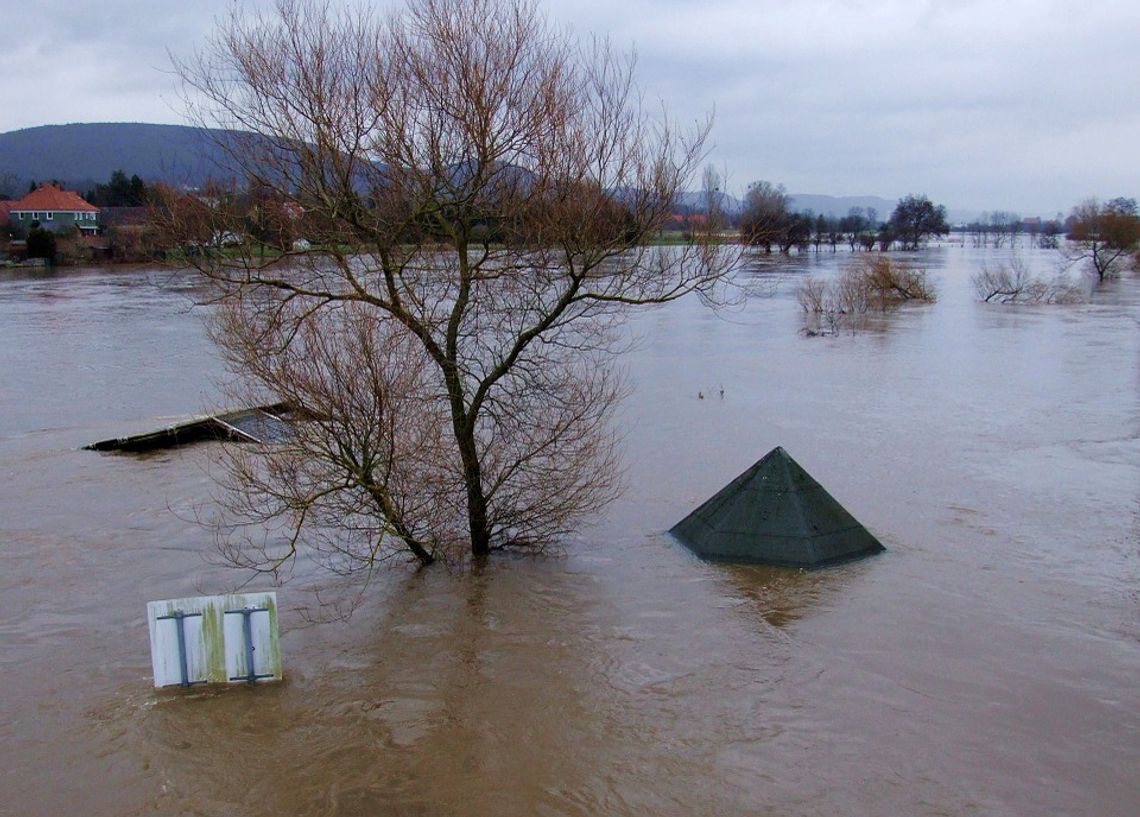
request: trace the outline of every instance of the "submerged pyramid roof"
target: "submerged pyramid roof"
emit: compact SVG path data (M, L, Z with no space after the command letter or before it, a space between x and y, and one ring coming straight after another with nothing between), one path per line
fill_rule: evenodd
M777 447L674 526L670 532L699 556L710 560L760 563L808 568L821 566L880 552L885 548L781 447Z

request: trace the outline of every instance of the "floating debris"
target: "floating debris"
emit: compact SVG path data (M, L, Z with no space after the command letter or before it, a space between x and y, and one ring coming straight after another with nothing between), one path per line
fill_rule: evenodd
M288 403L276 403L263 406L234 410L212 415L201 416L146 433L101 441L84 446L84 450L131 452L141 452L176 447L198 442L219 440L256 443L272 442L287 437L289 420L297 414Z
M673 527L669 532L702 558L717 561L758 563L806 568L815 568L881 552L885 548L781 447L777 447Z

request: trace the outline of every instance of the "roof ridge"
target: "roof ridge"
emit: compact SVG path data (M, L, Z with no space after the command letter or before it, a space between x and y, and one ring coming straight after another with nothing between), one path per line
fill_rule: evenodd
M798 518L800 533L808 539L811 561L815 560L817 555L814 542L812 538L816 529L809 521L800 491L792 472L792 465L799 465L782 447L777 447L784 472L785 487L782 492L787 495L787 501L791 503ZM814 483L814 479L804 471L809 480ZM801 471L805 470L800 467Z

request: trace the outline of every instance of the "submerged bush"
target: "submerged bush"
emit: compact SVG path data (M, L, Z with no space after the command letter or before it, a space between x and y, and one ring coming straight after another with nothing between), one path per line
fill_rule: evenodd
M810 324L804 328L810 334L835 334L844 323L854 316L859 316L873 310L887 312L908 302L927 303L936 301L936 293L928 282L925 270L909 268L894 263L884 255L862 257L846 267L836 279L828 282L812 277L805 279L796 290L797 300Z
M981 271L971 278L979 300L987 303L1009 304L1068 304L1085 302L1086 298L1081 287L1062 274L1050 281L1032 275L1021 259L1014 257L1009 264L1002 264L993 269L983 266Z
M908 301L935 302L936 296L933 287L928 284L926 270L909 268L893 263L887 256L863 256L851 267L843 275L853 275L859 285L867 294L870 305L885 311Z

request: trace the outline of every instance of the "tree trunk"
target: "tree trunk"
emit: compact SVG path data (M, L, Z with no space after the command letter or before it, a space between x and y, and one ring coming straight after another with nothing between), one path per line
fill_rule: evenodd
M483 491L481 465L475 437L475 417L469 415L458 369L450 360L443 365L444 377L447 387L451 412L453 433L460 457L467 503L468 523L472 556L482 558L490 554L490 532L486 497Z
M472 557L481 558L490 554L490 533L486 497L482 488L481 468L476 447L473 428L464 423L461 428L457 422L455 431L463 468L463 475L466 491L471 550Z

